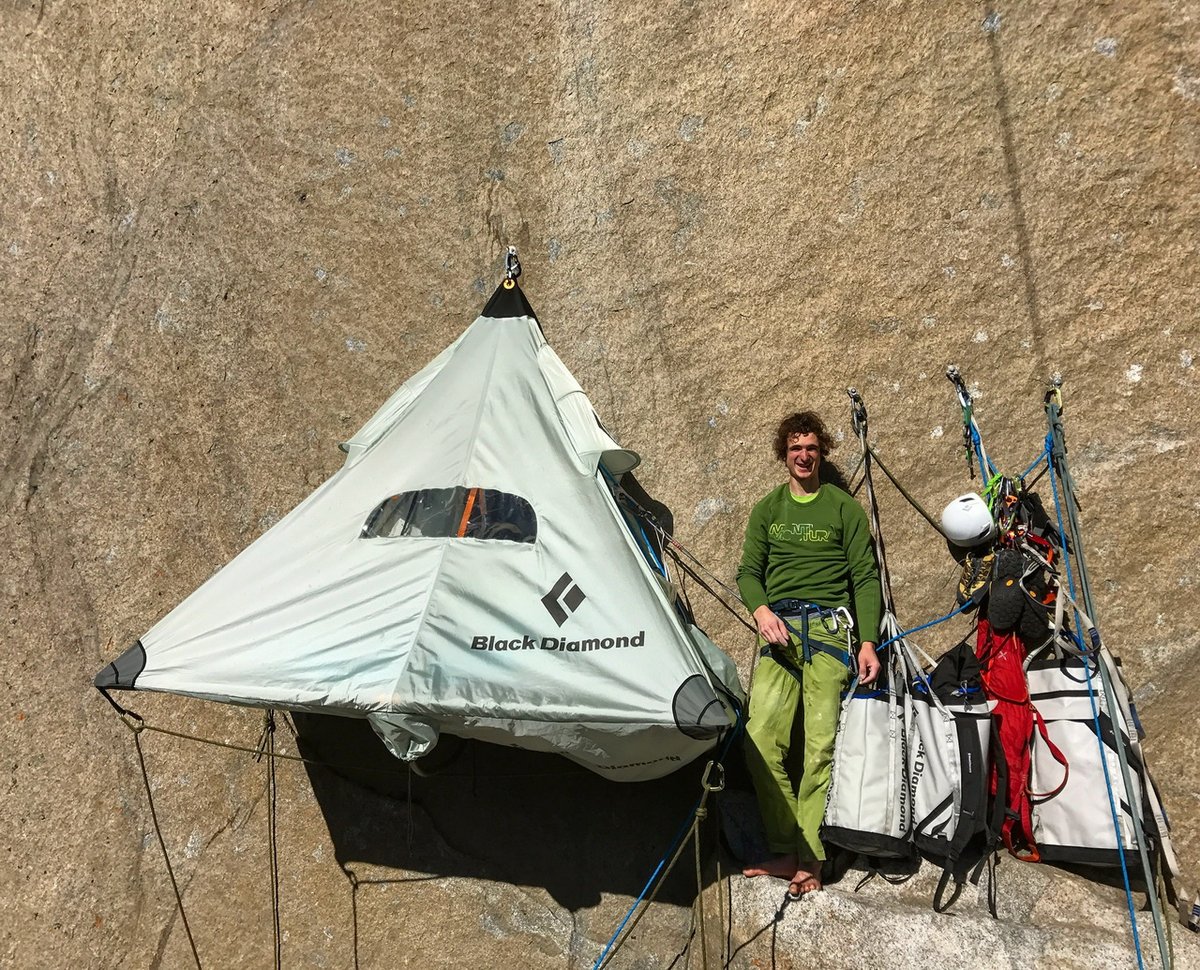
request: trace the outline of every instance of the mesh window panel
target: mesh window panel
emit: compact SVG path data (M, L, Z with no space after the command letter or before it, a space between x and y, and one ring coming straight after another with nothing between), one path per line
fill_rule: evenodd
M533 509L524 498L492 489L459 486L447 488L435 488L404 492L385 499L368 516L361 533L363 538L447 537L532 543L536 540L537 520Z

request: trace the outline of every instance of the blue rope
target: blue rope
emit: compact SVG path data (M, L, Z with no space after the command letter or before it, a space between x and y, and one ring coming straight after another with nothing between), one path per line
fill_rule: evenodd
M1022 481L1027 478L1037 467L1044 459L1048 464L1051 451L1051 445L1048 437L1044 449L1038 456L1020 476L1018 481Z
M1137 924L1132 891L1130 884L1119 818L1099 720L1099 712L1092 681L1092 674L1086 653L1083 659L1084 670L1104 776L1125 893L1137 963L1140 970L1145 967ZM1072 598L1076 599L1076 590L1070 563L1070 555L1067 551L1058 480L1053 469L1053 461L1048 461L1049 474L1055 506L1059 533L1063 538L1063 561ZM1075 638L1077 643L1082 643L1082 627L1078 609L1074 609L1075 623L1080 635ZM1117 720L1113 717L1114 741L1121 744ZM1097 664L1102 663L1103 659L1097 650ZM1047 440L1048 448L1050 440L1049 434ZM1135 806L1131 806L1131 810L1137 810Z
M972 441L976 451L982 477L986 481L998 474L998 470L983 448L981 433L972 415L970 426Z
M628 523L630 519L637 525L644 546L642 550L655 570L665 578L669 578L666 569L657 555L654 551L651 541L644 527L638 518L627 513L620 508L620 504L617 502L619 510ZM609 484L611 489L615 490L617 486L615 479L602 463L599 466L601 472Z
M654 869L639 895L622 919L601 953L593 965L593 970L598 970L624 928L657 880L667 861L674 853L690 828L700 804L699 799L666 853L660 860Z
M979 466L981 477L985 482L991 477L985 464L984 452L982 446L982 441L980 433L973 417L970 417L968 427L974 452ZM987 464L991 465L989 457ZM994 475L994 468L992 472Z
M982 445L982 438L977 425L971 416L968 426L970 432L972 444L983 480L987 482L996 477L998 470L989 456L985 455ZM1047 440L1042 451L1038 455L1019 477L1017 481L1024 481L1044 460L1048 462L1052 450L1048 435Z
M876 650L882 650L891 644L915 633L946 621L963 612L971 604L969 600L967 603L957 607L953 611L942 617L931 621L916 627L909 630L903 631L892 637L879 646Z
M649 537L645 529L640 520L635 517L634 521L637 523L640 534L645 544L645 550L649 559L659 573L665 577L667 576L666 570L659 558L655 553Z
M667 851L655 867L637 898L629 908L593 965L592 970L598 970L628 922L656 883L668 861L675 853L690 829L708 792L700 796ZM742 728L742 709L737 706L735 723L715 760L718 764L722 764L734 739Z

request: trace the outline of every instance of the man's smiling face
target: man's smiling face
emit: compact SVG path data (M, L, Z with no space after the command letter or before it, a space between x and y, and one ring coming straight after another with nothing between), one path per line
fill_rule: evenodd
M809 491L815 490L819 481L818 473L821 461L821 448L816 434L808 434L793 434L788 437L785 463L790 477Z

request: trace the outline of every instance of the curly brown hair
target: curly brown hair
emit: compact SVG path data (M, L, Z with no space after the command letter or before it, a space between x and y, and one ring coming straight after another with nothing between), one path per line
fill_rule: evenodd
M826 430L822 420L815 412L805 411L790 414L781 421L777 429L774 440L774 450L777 458L781 461L786 461L788 440L792 435L814 434L817 438L821 455L824 459L836 445Z

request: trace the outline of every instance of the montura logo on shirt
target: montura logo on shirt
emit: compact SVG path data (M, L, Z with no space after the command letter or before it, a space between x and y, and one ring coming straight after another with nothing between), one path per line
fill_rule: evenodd
M823 529L818 529L809 523L774 523L769 526L769 534L772 539L790 539L802 542L822 542L829 541L831 537L831 531Z

